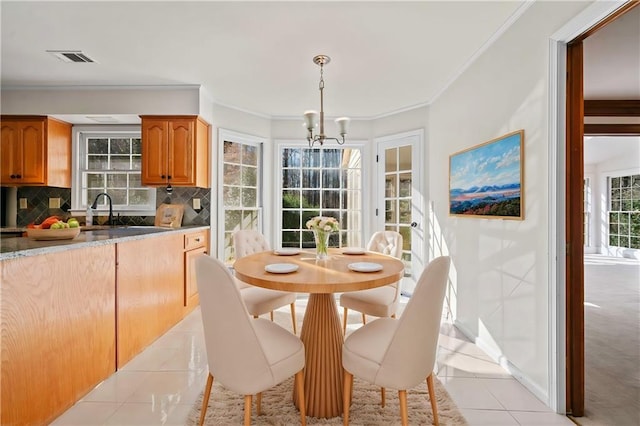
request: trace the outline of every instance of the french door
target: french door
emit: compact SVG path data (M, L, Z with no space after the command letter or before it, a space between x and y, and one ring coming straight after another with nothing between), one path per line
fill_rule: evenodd
M417 280L427 262L425 255L426 240L425 231L425 206L424 187L422 173L426 163L422 158L423 130L374 139L376 143L377 179L376 215L372 232L379 230L390 230L399 232L403 237L403 249L402 260L405 265L405 276L401 284L401 290L404 295L412 295Z

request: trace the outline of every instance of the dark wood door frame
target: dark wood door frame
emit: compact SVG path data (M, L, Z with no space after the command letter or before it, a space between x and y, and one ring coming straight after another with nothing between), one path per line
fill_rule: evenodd
M576 417L584 416L584 279L583 200L584 158L583 154L585 134L640 134L638 125L612 124L594 124L584 125L585 110L589 116L628 116L630 107L632 116L640 116L637 100L626 103L622 106L611 101L605 102L589 102L585 105L583 89L583 40L640 4L640 1L631 1L572 41L567 44L567 48L566 159L566 260L566 411ZM608 106L609 110L602 110Z

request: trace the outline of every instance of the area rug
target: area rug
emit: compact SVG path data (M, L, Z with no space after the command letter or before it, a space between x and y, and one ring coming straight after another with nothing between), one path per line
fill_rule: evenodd
M355 378L353 388L353 401L350 411L350 425L400 425L400 415L398 395L397 391L387 390L385 408L380 407L380 388L371 385ZM262 406L262 414L257 416L255 410L255 396L253 401L252 425L291 425L300 424L300 416L292 401L293 378L263 393ZM205 419L205 425L242 425L244 417L244 397L227 390L214 381L214 386L212 390ZM408 391L407 401L409 414L408 419L410 425L433 425L433 419L425 381L419 386ZM435 392L437 397L439 420L440 425L467 425L466 421L438 379L434 377ZM189 415L186 425L198 425L203 394L201 393ZM323 419L307 417L307 425L343 425L342 417Z

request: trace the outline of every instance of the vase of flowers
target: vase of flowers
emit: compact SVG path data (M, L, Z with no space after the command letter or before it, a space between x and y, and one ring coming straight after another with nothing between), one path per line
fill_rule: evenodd
M314 235L316 247L316 260L324 260L328 258L328 246L330 234L339 230L339 225L337 220L332 217L328 217L316 216L306 222L306 227L314 232Z

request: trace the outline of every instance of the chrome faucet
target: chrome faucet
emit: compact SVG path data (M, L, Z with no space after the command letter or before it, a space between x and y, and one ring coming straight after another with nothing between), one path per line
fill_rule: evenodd
M113 223L113 217L112 200L108 193L103 192L103 193L98 193L92 205L91 206L92 210L97 208L97 204L98 198L102 195L103 195L108 199L109 209L109 213L108 224L110 227Z

